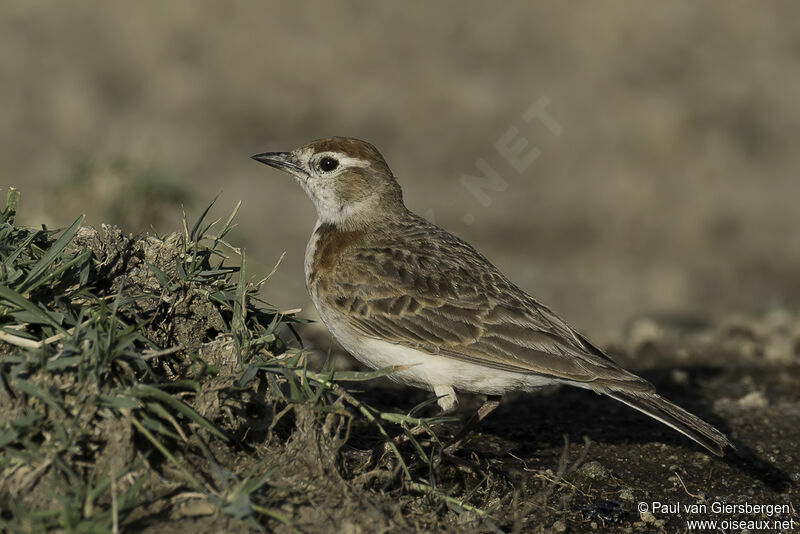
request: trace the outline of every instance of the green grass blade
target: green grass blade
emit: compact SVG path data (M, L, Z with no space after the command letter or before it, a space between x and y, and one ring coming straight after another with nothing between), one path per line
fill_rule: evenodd
M40 286L59 276L73 266L81 264L89 259L91 255L91 251L85 249L71 260L66 262L58 267L58 268L51 271L46 275L39 278L38 280L27 287L27 292L30 293Z
M233 222L241 206L242 202L243 201L239 200L236 205L233 211L227 220L225 224L221 230L218 235L214 240L211 248L213 249L216 248L219 241L225 238L225 237L234 226Z
M157 267L147 262L144 263L150 271L154 274L159 282L163 288L168 289L172 288L175 285L171 283L169 278L167 274Z
M132 396L143 399L152 399L162 403L172 408L188 419L194 422L207 430L216 436L226 441L229 439L218 428L203 417L187 404L156 387L144 384L138 384L131 387L127 392Z
M11 269L16 261L17 257L27 250L30 245L37 237L41 235L42 231L34 231L30 232L29 236L21 243L17 247L8 257L4 260L3 265L6 269Z
M193 242L197 241L202 234L199 230L202 224L210 210L218 199L217 195L212 201L205 209L193 226L191 231L189 235L189 240Z
M85 216L81 214L62 234L47 251L44 255L31 270L26 278L17 288L18 292L23 292L46 271L62 252L71 241L80 228Z
M172 463L191 485L200 491L205 489L202 485L169 451L147 428L134 417L132 417L131 422L137 429L141 433Z
M51 313L40 308L19 293L7 287L0 286L0 299L8 301L24 311L29 313L38 323L51 325L62 333L64 331L60 324Z
M12 386L31 397L37 398L45 403L62 415L65 415L64 410L58 401L47 391L26 380L20 379L19 378L12 381Z
M329 380L337 382L350 381L363 381L372 380L376 378L387 376L403 369L406 366L391 366L371 371L343 371L335 372L332 377L328 374L320 373L307 372L307 376L314 379Z
M13 224L15 216L17 212L19 204L20 194L15 188L11 187L7 193L5 206L2 212L0 212L0 222L11 224Z

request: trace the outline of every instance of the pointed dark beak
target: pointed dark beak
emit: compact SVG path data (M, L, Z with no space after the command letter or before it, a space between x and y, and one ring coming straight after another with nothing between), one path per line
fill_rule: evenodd
M263 163L272 167L289 173L295 175L299 173L305 173L291 152L267 152L261 154L253 155L252 159Z

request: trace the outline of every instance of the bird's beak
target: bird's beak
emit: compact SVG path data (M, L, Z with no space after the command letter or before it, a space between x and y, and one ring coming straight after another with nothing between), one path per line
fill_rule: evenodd
M253 155L252 159L258 161L275 168L289 173L296 176L302 175L306 174L304 170L291 152L267 152L261 154Z

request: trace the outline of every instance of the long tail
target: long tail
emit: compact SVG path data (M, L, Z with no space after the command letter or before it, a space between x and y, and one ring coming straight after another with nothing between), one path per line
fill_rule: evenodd
M629 391L606 387L602 392L621 402L665 424L682 433L707 449L715 455L722 456L725 448L733 446L726 436L711 425L655 393L639 391Z

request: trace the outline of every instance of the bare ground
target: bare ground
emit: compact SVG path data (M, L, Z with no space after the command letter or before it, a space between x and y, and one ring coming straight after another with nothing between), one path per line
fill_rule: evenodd
M616 359L654 383L663 395L715 425L729 436L737 447L723 458L713 457L678 433L614 401L584 391L566 388L508 398L458 454L473 470L444 464L438 473L438 481L458 494L472 494L471 502L490 510L494 525L509 532L597 531L606 532L685 532L688 519L759 519L760 514L639 514L638 503L731 503L790 504L796 524L800 477L798 439L800 435L800 382L797 337L786 336L789 331L797 332L798 320L781 315L770 318L735 319L724 325L696 327L691 331L658 324L645 318L637 328L653 331L652 338L635 340L639 347L628 352L618 351ZM374 404L409 408L427 395L388 384L372 388L365 394ZM427 523L422 530L441 528L467 531L463 515L446 514L436 523ZM789 348L790 352L777 353L776 344ZM490 531L485 523L478 530Z
M410 445L401 448L416 475L434 480L445 493L487 513L480 513L406 490L392 455L377 460L366 453L383 442L373 427L357 419L346 433L343 420L331 416L325 421L303 410L285 420L265 443L255 439L251 444L272 457L276 476L271 494L298 530L305 532L468 532L687 532L687 520L778 519L761 514L667 513L639 513L639 503L707 504L715 502L790 505L792 512L779 518L798 521L800 410L800 320L778 310L767 317L731 318L714 325L687 320L643 318L633 323L622 346L612 350L617 360L651 380L662 394L720 428L737 446L719 459L672 430L612 400L573 388L552 388L541 393L510 395L458 452L456 461L443 460L431 474ZM431 394L380 379L364 385L358 398L382 410L404 412L430 398ZM459 416L464 420L480 403L479 397L463 396ZM219 518L193 519L205 529L214 527ZM160 521L150 527L152 532L173 531ZM457 429L455 422L440 431L443 437ZM184 528L186 517L175 524L175 531Z

